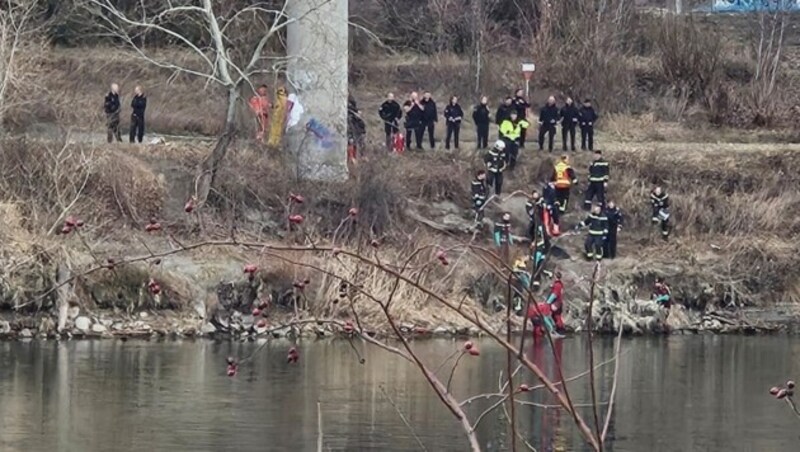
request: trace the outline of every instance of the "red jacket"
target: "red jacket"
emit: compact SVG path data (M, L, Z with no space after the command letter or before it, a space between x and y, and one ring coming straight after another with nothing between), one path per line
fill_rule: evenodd
M552 309L555 311L559 311L562 309L563 299L563 282L560 280L555 280L551 288L551 291L550 295L556 297L552 305ZM550 297L548 295L548 300Z

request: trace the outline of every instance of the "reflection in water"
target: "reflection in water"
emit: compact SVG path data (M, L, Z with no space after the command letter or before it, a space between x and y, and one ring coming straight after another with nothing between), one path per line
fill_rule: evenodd
M225 356L249 354L256 343L83 341L62 343L0 343L0 451L128 451L317 450L317 401L321 404L326 450L344 451L363 450L397 451L418 450L415 433L430 451L466 451L465 435L413 366L374 348L357 346L367 362L361 366L349 345L343 341L305 342L300 345L301 359L297 365L285 364L288 343L270 343L252 365L244 365L236 379L225 377ZM798 451L800 443L797 420L766 394L766 389L792 376L800 377L800 339L787 337L726 337L698 336L624 340L615 414L611 422L609 451ZM541 407L556 404L556 399L542 390L518 395L520 399L537 404L521 406L516 411L525 439L540 451L585 450L570 417L561 410ZM458 399L478 394L497 392L501 372L505 370L505 352L489 343L481 343L481 357L464 357L452 382ZM546 341L529 345L528 356L554 380L559 380L555 358L561 360L567 377L586 371L586 340L578 337L557 342L554 351ZM486 451L505 450L509 442L499 410L482 421L477 433ZM434 369L461 344L453 341L440 340L414 343L424 358ZM577 405L589 402L588 378L569 383L569 395ZM609 394L613 364L598 368L598 397L605 402ZM595 346L596 363L613 357L613 341L601 340ZM466 407L473 419L494 401L482 398ZM518 383L538 384L533 376L521 372ZM591 408L583 407L578 410L591 423ZM399 419L398 410L409 420L414 433Z

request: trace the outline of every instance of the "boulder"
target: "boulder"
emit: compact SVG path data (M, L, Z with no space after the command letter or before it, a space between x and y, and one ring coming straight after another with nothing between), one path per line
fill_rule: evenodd
M201 333L206 335L211 334L217 333L217 329L213 324L209 323L205 323L201 328Z
M91 321L88 317L82 316L76 318L74 324L75 324L75 328L81 331L88 331L91 327Z
M76 306L73 306L68 309L68 317L70 320L74 320L79 316L80 312L80 308Z
M2 335L9 334L11 331L11 327L10 323L6 321L0 320L0 335Z
M108 331L108 329L105 325L97 323L94 323L91 328L92 332L99 334L100 334L104 333Z
M19 333L19 337L22 338L28 339L33 337L33 334L31 330L27 328L23 328Z

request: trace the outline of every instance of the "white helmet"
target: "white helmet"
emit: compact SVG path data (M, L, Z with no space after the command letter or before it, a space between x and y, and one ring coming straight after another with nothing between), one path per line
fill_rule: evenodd
M494 146L496 149L500 150L504 150L506 146L505 142L502 140L497 140Z

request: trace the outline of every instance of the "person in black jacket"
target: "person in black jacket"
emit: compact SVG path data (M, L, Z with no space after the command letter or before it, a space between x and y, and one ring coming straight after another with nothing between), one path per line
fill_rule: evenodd
M524 98L524 89L518 89L515 93L515 97L513 100L513 105L517 112L518 118L522 120L527 120L528 109L531 107L530 103ZM522 149L525 147L525 143L526 139L527 129L523 129L519 141L519 148Z
M412 133L416 143L416 149L422 150L422 142L424 131L424 108L419 101L417 92L412 92L409 99L403 105L403 109L405 113L406 145L406 149L411 149Z
M446 136L445 149L450 150L451 137L454 139L454 146L457 151L459 148L459 134L461 125L463 118L463 111L461 107L458 103L458 98L454 96L450 98L450 102L444 111L444 115L446 122Z
M499 126L504 121L510 119L511 113L514 109L513 102L513 98L509 96L505 98L504 102L499 106L496 112L495 119L495 123Z
M539 151L542 151L544 146L545 135L549 136L548 148L549 152L553 151L556 126L559 116L559 112L556 106L554 97L550 96L547 101L546 105L540 110L539 119L539 137L538 141L539 147Z
M591 100L587 98L584 101L583 105L579 111L579 122L581 129L581 150L587 150L587 145L589 151L593 151L593 147L594 125L598 118L598 116L592 106Z
M610 259L614 259L616 257L617 245L617 233L622 229L624 218L623 214L620 208L616 206L613 201L609 201L605 210L605 215L608 222L608 234L605 242L604 251L604 256Z
M589 210L595 198L601 207L605 205L605 194L610 177L610 172L609 163L603 158L600 150L594 152L594 160L590 165L588 170L589 174L589 184L585 194L584 206L585 210Z
M495 193L498 196L502 194L503 178L503 173L506 168L508 159L506 153L506 145L502 140L498 140L493 147L483 158L487 171L487 185L490 185L494 187Z
M568 135L570 139L570 150L576 151L575 142L576 127L578 123L578 117L579 113L578 109L574 104L573 99L568 97L566 100L564 107L562 107L559 113L559 117L561 122L562 134L563 150L568 151L567 142Z
M488 140L490 121L490 111L488 107L488 98L484 96L480 99L480 104L476 105L473 110L472 117L477 129L477 149L482 150L488 148Z
M357 149L364 150L366 132L366 124L362 117L356 101L352 95L348 94L347 129L348 140L351 140Z
M134 92L134 96L131 101L132 114L131 115L131 125L129 133L129 142L134 143L138 138L138 143L142 143L145 130L145 112L147 104L147 99L140 86L136 86Z
M106 96L104 102L104 110L107 122L107 140L110 144L115 138L118 142L122 141L119 128L120 120L121 104L119 94L119 86L115 83L111 85L110 91Z
M429 141L431 149L435 149L435 123L438 122L438 115L436 103L432 98L430 92L425 92L421 103L424 108L424 126L428 133L429 137Z
M393 135L399 132L399 121L402 117L402 111L401 107L394 97L393 93L388 93L387 98L382 104L378 114L384 124L386 147L390 152L393 148L392 139Z

